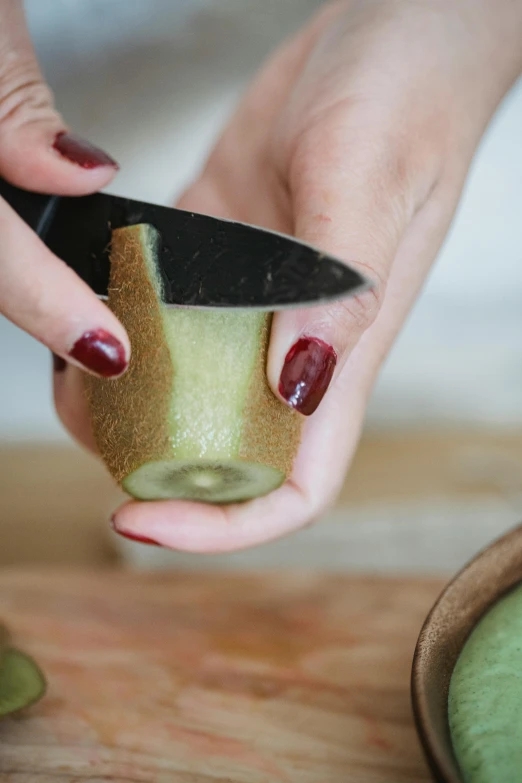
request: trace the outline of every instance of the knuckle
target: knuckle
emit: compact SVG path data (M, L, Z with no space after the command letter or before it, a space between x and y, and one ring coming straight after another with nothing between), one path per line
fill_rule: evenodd
M328 318L332 322L342 331L353 331L362 332L369 328L373 323L379 311L382 302L383 290L381 283L377 283L374 287L358 295L353 296L349 299L343 300L333 303L327 307L325 311Z
M51 91L43 80L34 62L20 57L6 55L0 67L0 128L16 127L49 114L49 110L53 110L53 99Z

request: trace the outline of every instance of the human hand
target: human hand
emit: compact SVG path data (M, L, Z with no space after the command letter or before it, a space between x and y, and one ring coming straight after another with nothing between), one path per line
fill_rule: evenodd
M65 195L81 195L97 191L108 183L117 172L117 165L107 154L72 134L53 106L52 96L40 72L25 24L22 0L0 0L0 176L17 186L33 191ZM79 278L60 260L54 256L4 201L0 199L0 312L50 348L60 366L65 359L99 375L119 375L125 368L129 351L128 341L123 327L109 310Z
M320 514L335 497L358 441L368 396L380 366L411 307L450 224L474 150L494 110L522 67L519 43L522 30L522 6L506 0L346 0L329 5L267 64L245 97L198 180L182 197L180 207L255 224L294 235L354 265L375 283L372 292L326 307L280 313L274 319L267 373L274 393L306 415L303 438L291 480L272 494L242 505L216 507L177 501L125 504L114 516L115 529L125 535L149 538L167 547L200 552L227 551L262 543L301 527ZM57 382L57 401L63 420L82 441L89 442L89 434L63 378ZM78 383L74 372L67 382L71 388Z

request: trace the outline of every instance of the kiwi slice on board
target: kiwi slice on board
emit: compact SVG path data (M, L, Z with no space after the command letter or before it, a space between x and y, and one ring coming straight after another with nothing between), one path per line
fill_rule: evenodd
M3 651L0 660L0 717L3 717L32 705L42 697L46 688L45 679L41 671L34 661L24 653L14 648L8 648Z
M272 314L250 310L167 308L162 302L162 284L156 260L159 236L152 226L141 224L113 231L111 249L111 274L108 305L127 329L133 350L129 368L121 378L113 380L85 376L93 431L99 450L112 475L128 494L143 500L176 498L217 504L240 502L269 493L281 485L290 474L300 440L302 416L280 402L270 390L266 376L266 359Z

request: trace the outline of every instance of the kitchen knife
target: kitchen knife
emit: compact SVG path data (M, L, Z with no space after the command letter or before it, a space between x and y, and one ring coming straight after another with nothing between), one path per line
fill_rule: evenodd
M315 305L357 294L370 287L369 282L359 273L342 262L290 237L249 225L102 193L79 197L62 197L39 194L19 189L0 179L0 194L56 255L69 265L93 290L100 298L107 298L110 270L109 250L112 229L140 223L151 224L160 232L159 266L164 285L165 305L214 308L249 308L273 311L295 306Z

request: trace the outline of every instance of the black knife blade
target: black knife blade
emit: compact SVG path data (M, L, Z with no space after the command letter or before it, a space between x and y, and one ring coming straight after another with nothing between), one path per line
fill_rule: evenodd
M0 180L0 194L37 233L51 250L77 272L99 297L107 298L110 270L109 249L112 229L140 223L152 224L161 236L159 264L164 284L165 304L217 308L251 308L263 310L279 310L283 308L318 304L352 295L370 287L368 281L354 269L314 248L289 237L249 225L102 193L80 197L61 197L30 193Z

